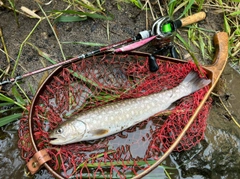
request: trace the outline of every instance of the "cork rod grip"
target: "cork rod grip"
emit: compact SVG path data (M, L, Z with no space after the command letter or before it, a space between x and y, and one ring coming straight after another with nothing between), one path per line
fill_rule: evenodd
M184 18L182 19L180 19L180 20L182 24L181 28L182 27L183 27L194 23L205 19L206 15L206 13L204 12L199 12L197 13L192 15Z

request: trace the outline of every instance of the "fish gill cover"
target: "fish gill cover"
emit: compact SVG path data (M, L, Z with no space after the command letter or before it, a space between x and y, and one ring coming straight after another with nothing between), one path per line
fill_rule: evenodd
M33 132L34 140L39 150L46 149L52 158L48 163L50 167L64 177L68 178L73 176L76 178L96 178L100 176L103 178L123 178L135 176L146 169L168 149L183 129L208 90L208 86L176 102L174 109L162 112L124 131L102 139L88 142L82 142L60 146L54 146L49 143L49 133L64 121L68 120L77 113L114 101L130 98L135 98L170 89L178 85L187 75L191 70L198 71L198 69L192 62L184 63L174 63L157 59L159 69L156 73L149 72L148 65L148 57L140 55L118 55L107 54L82 60L62 69L59 73L55 75L49 83L43 86L44 89L38 95L38 99L34 107L32 116L33 124ZM211 103L211 99L208 99L201 111L175 150L179 152L190 149L197 144L203 139L206 126L207 117ZM28 162L33 155L34 151L29 134L28 117L26 113L20 121L19 136L19 147L22 154L22 158Z

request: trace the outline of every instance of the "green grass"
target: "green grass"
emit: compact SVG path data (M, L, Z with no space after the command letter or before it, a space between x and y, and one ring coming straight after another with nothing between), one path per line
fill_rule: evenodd
M0 94L0 109L1 107L0 114L0 127L5 125L18 119L22 116L22 110L24 110L26 109L25 106L26 103L25 102L19 93L16 89L17 88L13 88L13 92L14 96L15 97L11 98L1 93Z
M198 0L194 1L188 0L190 1L182 0L171 0L168 4L168 12L171 17L173 14L180 13L180 17L184 17L192 14L193 12L204 11L211 9L214 13L218 14L222 14L224 19L223 23L224 31L228 33L230 38L229 41L229 56L232 61L238 61L240 56L239 54L240 50L240 39L239 41L240 32L238 19L239 19L240 10L238 9L240 2L236 0L237 1L225 1L224 4L221 0L213 1L209 1ZM189 26L187 31L188 37L188 45L184 44L185 48L189 51L188 46L194 46L200 50L203 59L212 59L212 55L214 50L211 40L214 33L209 33L212 29L207 29L203 30L203 29L197 27L197 24L192 24L194 25ZM193 55L192 58L196 58Z
M14 0L8 0L9 3L12 9L13 9L15 20L18 26L19 26L19 22L16 10L15 5L15 4Z
M98 154L97 156L90 158L84 162L77 166L77 167L73 172L71 175L74 176L75 173L79 170L86 167L89 169L94 168L96 168L100 166L103 168L111 168L113 165L120 168L123 166L131 166L136 165L140 167L146 167L147 163L148 165L152 165L157 161L153 160L145 161L144 160L134 161L124 161L106 162L98 162L94 163L93 161L96 161L96 159L100 158L106 155L110 155L115 153L117 151L110 151L106 153ZM170 178L171 173L168 172L168 170L174 170L178 169L174 167L170 167L163 165L159 165L158 168L162 168L164 171L167 177ZM129 171L124 174L126 178L132 178L136 175L135 174ZM109 178L116 176L106 171L104 174L108 176L109 176ZM102 177L101 173L100 176L95 178L102 178ZM86 175L89 175L87 172ZM151 174L147 175L150 176L151 176Z
M128 3L130 3L134 5L140 9L144 8L143 7L143 5L140 0L115 0L117 4L118 10L122 10L122 5Z

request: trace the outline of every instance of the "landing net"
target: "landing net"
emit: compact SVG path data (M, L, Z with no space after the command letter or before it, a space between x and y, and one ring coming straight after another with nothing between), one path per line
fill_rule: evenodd
M175 63L158 59L159 70L153 73L149 71L148 64L148 57L141 55L117 55L107 54L82 60L62 69L59 73L54 75L49 83L43 85L43 89L38 95L33 111L28 111L33 113L33 132L34 140L39 150L46 149L52 158L48 163L51 168L65 178L75 177L76 178L123 178L135 176L142 172L153 164L171 145L181 132L208 90L208 86L176 102L174 108L158 114L137 125L117 134L98 140L87 142L82 142L61 146L52 146L49 142L49 133L65 120L69 120L73 115L107 103L128 98L135 98L170 89L178 85L186 76L191 70L198 71L198 69L193 62L183 63ZM195 120L175 150L179 152L191 149L203 139L206 126L206 122L211 102L210 98L203 107ZM28 117L26 113L20 122L19 136L20 138L18 144L22 154L22 158L27 161L33 156L34 152L29 133Z

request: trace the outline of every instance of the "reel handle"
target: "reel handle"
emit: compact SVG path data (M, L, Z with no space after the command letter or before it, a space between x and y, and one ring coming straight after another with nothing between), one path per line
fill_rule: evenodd
M206 13L202 11L200 12L199 12L190 16L184 18L179 20L181 22L181 26L179 27L182 27L192 24L196 22L198 22L205 19L206 17Z

